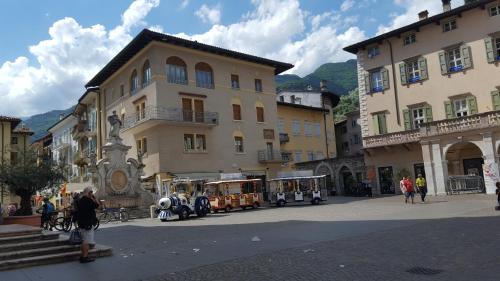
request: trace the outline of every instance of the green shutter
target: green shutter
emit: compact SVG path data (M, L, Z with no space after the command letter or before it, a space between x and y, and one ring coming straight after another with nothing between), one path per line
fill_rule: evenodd
M378 114L374 114L376 115L372 115L373 123L374 136L375 135L376 135L380 134L379 125Z
M446 54L443 50L442 52L439 52L439 58L441 70L442 75L444 75L448 74L448 67L446 58Z
M364 79L365 77L365 88L366 94L372 93L371 92L371 88L370 77L370 73L366 73Z
M407 73L406 65L404 62L399 64L400 74L401 83L402 85L406 85L408 84Z
M469 111L470 115L479 113L478 112L478 110L476 98L475 96L469 96L466 98Z
M382 113L380 114L378 114L380 130L381 135L382 134L386 134L388 131L387 132L386 121L386 115Z
M432 107L429 105L424 108L425 114L425 120L426 124L428 122L432 122L433 120L432 111Z
M492 100L493 110L500 110L500 91L498 90L494 91L492 91L491 94Z
M385 90L389 89L389 79L388 70L384 68L381 69L381 73L383 84L384 91Z
M428 78L427 63L426 58L422 57L421 56L418 60L418 62L420 73L420 79L423 80L427 79Z
M410 110L408 109L403 109L403 113L404 123L405 130L411 130L412 128L411 123L411 119Z
M489 38L484 39L485 43L486 54L488 63L491 63L495 61L495 54L493 48L493 41L491 37L487 37Z
M471 53L471 49L470 47L466 45L463 45L459 48L461 49L461 53L463 60L463 68L466 69L472 67L472 60Z
M448 119L450 119L455 117L453 108L452 103L451 101L446 101L444 102L446 117Z

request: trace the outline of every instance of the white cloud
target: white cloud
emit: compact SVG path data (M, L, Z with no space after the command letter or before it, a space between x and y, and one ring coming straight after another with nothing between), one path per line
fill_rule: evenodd
M399 15L393 15L390 25L380 25L378 28L377 35L385 33L398 28L412 23L418 21L418 13L425 10L428 10L430 16L435 15L442 12L443 10L441 1L431 0L394 0L395 4L402 7L406 7L405 12ZM459 0L455 1L451 1L454 7L459 6L464 4L464 0Z
M13 61L7 61L0 65L0 113L17 116L26 116L57 108L66 108L74 104L84 90L83 85L94 75L120 50L133 38L130 33L133 28L145 25L144 19L151 10L159 5L159 0L135 0L122 15L122 23L109 31L102 25L95 25L88 27L81 26L75 19L68 17L55 21L49 30L50 38L39 42L35 45L29 47L29 51L37 59L37 66L26 57L22 56L17 58Z
M345 0L341 5L340 10L343 12L345 12L350 9L354 6L355 2L354 0Z
M211 8L205 4L203 4L195 13L195 15L199 17L203 22L207 22L213 24L217 24L220 22L221 14L221 9L220 5L217 5Z
M342 47L361 40L365 38L364 32L356 27L346 27L346 23L340 14L328 12L318 15L310 15L300 8L299 0L251 0L256 8L244 16L240 22L228 25L215 25L205 33L192 35L182 33L175 35L213 45L295 64L295 68L288 72L303 75L308 74L324 63L342 61L354 57L343 51ZM306 26L308 18L311 22L312 30L307 30ZM339 31L346 28L346 31Z
M180 9L182 9L186 8L189 4L189 0L181 0L181 2L179 6Z

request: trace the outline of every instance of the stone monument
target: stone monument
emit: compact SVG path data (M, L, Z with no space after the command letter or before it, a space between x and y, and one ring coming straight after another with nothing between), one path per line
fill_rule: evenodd
M96 196L99 200L104 200L106 207L110 208L119 207L148 207L154 203L152 194L141 187L141 182L140 178L143 174L144 165L142 162L142 155L138 154L138 160L132 158L126 159L127 152L131 149L131 146L127 146L123 144L119 134L122 123L115 110L112 115L107 119L111 127L106 145L102 146L103 155L103 159L96 161L96 154L90 155L90 169L93 175L92 179L94 184L97 189Z

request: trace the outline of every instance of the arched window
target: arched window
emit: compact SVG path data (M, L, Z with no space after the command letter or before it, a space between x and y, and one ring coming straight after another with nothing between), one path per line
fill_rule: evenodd
M180 84L187 85L188 81L187 74L187 69L186 65L184 61L178 57L172 56L167 59L166 64L167 79L168 83Z
M131 75L130 80L130 89L131 95L133 95L138 91L139 87L139 79L137 73L138 72L134 69Z
M211 67L206 63L201 62L196 64L195 68L196 74L196 86L198 87L214 89L213 75L213 71Z
M152 79L152 73L149 61L147 59L143 66L142 71L142 86L143 88L150 84Z

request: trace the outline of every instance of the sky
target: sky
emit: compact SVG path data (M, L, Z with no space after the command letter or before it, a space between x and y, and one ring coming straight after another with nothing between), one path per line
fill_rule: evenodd
M418 12L428 10L431 16L442 11L441 0L125 0L46 0L42 1L26 0L0 0L0 115L23 117L56 109L65 109L75 104L85 90L84 85L137 34L144 28L238 51L294 64L294 68L286 73L302 76L307 75L324 63L345 61L355 57L341 49L346 46L416 21ZM463 0L452 0L453 7L463 4Z

